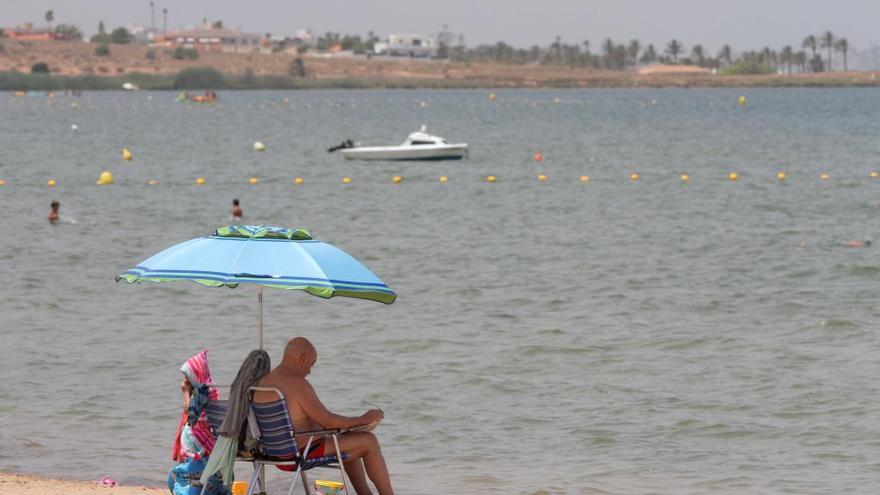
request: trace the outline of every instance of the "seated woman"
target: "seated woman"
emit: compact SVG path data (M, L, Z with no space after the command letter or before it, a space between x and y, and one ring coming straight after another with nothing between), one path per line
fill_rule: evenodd
M213 382L208 366L207 351L203 351L186 361L181 368L183 375L181 386L183 397L183 409L173 447L172 458L176 463L169 473L168 485L173 495L199 495L202 488L198 480L206 464L215 442L208 423L205 410L208 400L219 400L218 389L209 387ZM205 493L211 495L228 495L228 490L218 477L212 477Z

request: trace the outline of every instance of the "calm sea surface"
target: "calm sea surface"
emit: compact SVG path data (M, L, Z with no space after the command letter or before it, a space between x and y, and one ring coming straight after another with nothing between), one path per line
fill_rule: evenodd
M0 200L4 219L0 236L0 470L158 485L164 482L180 408L179 365L206 347L216 382L230 383L242 359L255 346L256 298L253 288L209 289L190 283L131 286L114 283L114 276L164 248L227 224L231 199L240 197L247 222L301 227L357 256L400 294L393 306L344 299L324 300L298 292L265 291L266 348L277 363L285 340L300 334L312 339L320 353L311 379L330 408L353 416L375 404L386 411L386 422L377 430L399 494L712 494L716 493L873 494L880 490L880 261L877 246L857 250L839 245L850 239L879 239L880 181L868 175L880 166L880 92L874 89L642 90L499 91L494 103L485 91L357 91L223 92L221 104L204 106L174 103L174 93L85 93L81 98L0 96ZM421 125L453 142L469 142L472 156L463 162L430 163L348 162L324 149L346 138L373 144L396 144ZM49 226L45 215L51 200L60 199L63 223ZM94 185L102 169L115 173L115 186ZM121 148L132 149L134 161L122 162ZM268 146L264 154L251 151L256 139ZM269 486L282 491L279 476Z

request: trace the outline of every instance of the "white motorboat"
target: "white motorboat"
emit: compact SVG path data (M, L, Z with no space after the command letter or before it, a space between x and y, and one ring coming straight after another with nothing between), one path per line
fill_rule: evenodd
M420 131L411 133L403 144L396 146L387 146L365 147L353 145L348 141L341 146L331 150L339 149L345 158L351 160L389 160L393 161L408 160L457 160L466 157L468 153L468 145L464 143L450 144L443 138L425 133L427 127L423 125Z

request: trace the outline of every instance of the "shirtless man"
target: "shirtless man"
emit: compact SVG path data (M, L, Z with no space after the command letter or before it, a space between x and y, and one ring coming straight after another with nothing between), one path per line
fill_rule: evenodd
M276 387L284 394L292 421L299 431L318 429L346 429L381 421L384 417L382 410L372 409L357 417L348 417L332 413L322 403L306 378L317 359L316 348L304 337L297 337L287 342L282 362L259 382L259 386ZM344 463L345 470L358 495L367 495L372 493L366 481L367 474L381 495L393 495L387 467L377 439L372 432L347 432L338 436L339 449L351 456ZM337 453L331 438L324 438L317 450L323 450L309 455L332 455ZM269 392L257 392L254 397L256 404L277 400L276 394ZM300 448L304 448L307 438L299 440Z
M238 199L233 199L233 205L231 211L231 218L233 222L241 220L243 217L243 212Z
M55 224L59 219L59 212L60 204L57 200L53 200L50 205L50 211L48 215L48 222Z

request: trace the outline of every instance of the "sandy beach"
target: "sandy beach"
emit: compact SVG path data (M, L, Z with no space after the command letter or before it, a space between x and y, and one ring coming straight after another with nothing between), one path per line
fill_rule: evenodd
M0 473L0 495L81 495L103 493L121 495L168 494L167 489L142 487L138 486L123 486L109 487L101 486L95 481L80 481L46 478L34 476L8 473Z

